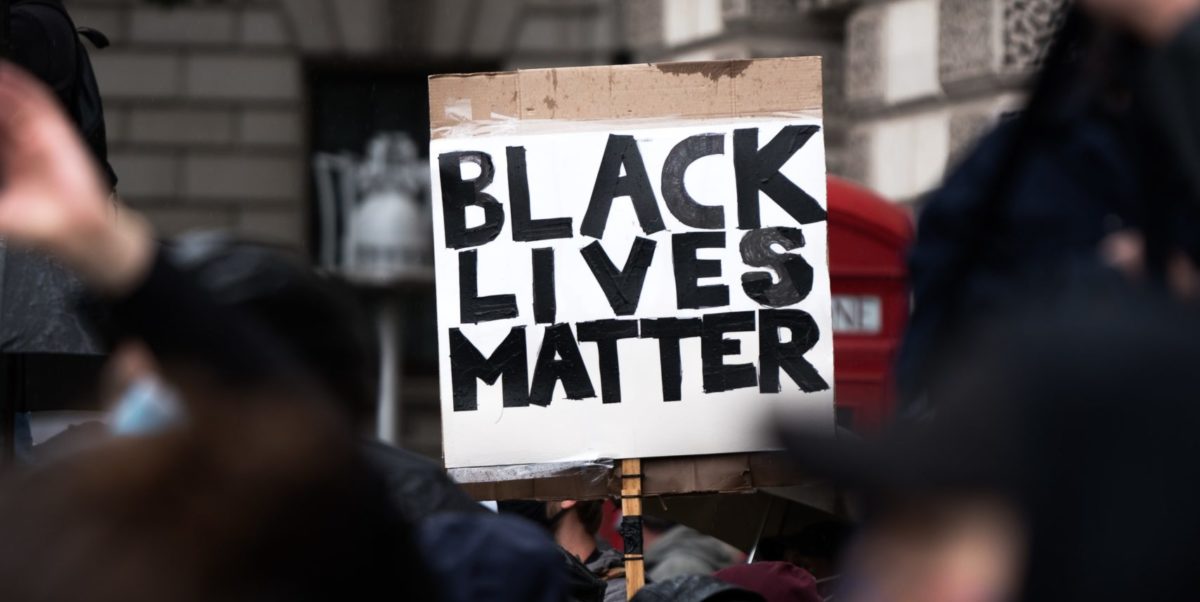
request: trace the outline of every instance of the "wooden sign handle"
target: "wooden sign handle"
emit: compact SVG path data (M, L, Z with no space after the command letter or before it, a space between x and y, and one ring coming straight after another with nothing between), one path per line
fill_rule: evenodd
M640 459L626 459L621 461L621 504L623 517L621 528L625 550L624 558L626 582L627 599L631 600L645 584L642 523L642 475Z

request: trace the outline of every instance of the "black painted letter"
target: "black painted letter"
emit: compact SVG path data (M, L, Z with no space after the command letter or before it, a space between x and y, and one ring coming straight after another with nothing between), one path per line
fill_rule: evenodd
M609 258L598 240L581 249L581 253L607 298L616 315L631 315L635 313L638 305L648 269L654 257L656 244L653 240L637 237L626 260L624 269L618 270Z
M760 150L758 146L758 128L736 130L734 134L734 161L737 186L739 228L748 230L761 227L759 204L759 191L764 192L800 224L806 224L824 221L827 216L826 212L815 199L782 174L780 170L794 154L800 150L821 128L813 125L803 126L794 125L783 128L779 134Z
M595 397L595 393L573 333L569 324L558 324L546 328L545 333L535 366L530 394L530 403L544 407L550 404L556 384L561 379L568 399L576 400Z
M526 160L526 148L519 147L507 147L508 180L513 221L513 240L522 242L572 238L572 220L568 218L533 219L531 215L530 198Z
M737 364L729 365L724 363L725 356L740 353L742 343L738 340L725 338L725 333L753 331L755 327L755 315L751 312L712 314L704 316L702 342L703 386L705 393L715 393L756 386L757 382L754 364Z
M622 339L637 338L639 333L638 322L634 320L600 320L598 321L579 323L577 327L579 341L595 342L598 348L601 392L602 400L604 404L621 403L620 365L617 342Z
M780 277L777 284L769 272L749 272L742 275L742 287L748 297L764 306L777 308L792 305L805 299L812 290L814 274L812 266L800 255L786 252L805 246L805 240L801 229L781 227L753 230L744 236L740 245L740 252L744 263L748 266L772 269ZM776 253L771 247L777 244L782 247L785 253Z
M598 172L597 178L587 211L581 225L581 233L598 239L603 237L614 198L628 196L631 200L644 233L651 234L666 229L641 155L634 137L627 135L610 135ZM625 175L620 174L624 165Z
M551 324L555 322L556 312L555 261L553 248L537 248L532 250L533 309L536 323L543 324Z
M724 134L702 134L687 138L673 148L665 162L662 174L662 194L667 207L671 213L685 225L700 229L722 229L724 225L724 211L722 207L705 206L695 201L686 188L684 182L686 171L691 164L702 157L724 153Z
M499 378L503 378L503 407L528 407L528 382L525 328L520 326L513 328L504 340L489 357L485 358L471 342L456 328L449 329L449 339L454 411L477 411L477 379L493 386Z
M460 322L473 324L483 322L514 318L519 316L514 295L496 295L484 297L478 297L478 249L459 252L459 288Z
M503 208L494 197L482 191L493 182L494 168L490 155L476 151L461 151L439 155L439 167L443 206L445 241L448 248L460 249L483 245L493 240L499 235L505 219ZM484 210L484 224L471 228L466 227L466 208L473 205ZM474 163L480 167L481 174L473 180L462 180L462 163Z
M760 380L760 393L779 393L781 389L778 369L782 368L799 386L802 391L810 393L829 389L829 385L803 356L815 346L821 336L814 319L806 312L799 310L761 310L759 314ZM791 332L791 340L785 343L780 341L780 331L783 327Z
M681 401L681 390L682 372L680 343L682 339L698 337L702 335L702 320L698 318L688 319L664 318L666 319L644 319L640 321L641 331L640 338L655 338L659 340L660 360L664 402Z
M695 232L691 233L676 234L672 236L672 248L678 309L695 309L721 307L729 304L729 287L723 284L699 286L698 282L699 278L717 277L721 275L721 261L713 259L702 260L697 257L697 250L703 248L725 248L725 232Z

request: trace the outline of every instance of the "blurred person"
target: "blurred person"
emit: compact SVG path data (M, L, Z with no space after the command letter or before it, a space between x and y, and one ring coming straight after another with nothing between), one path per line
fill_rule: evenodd
M928 410L900 421L878 442L819 441L795 435L790 444L802 465L864 494L865 527L851 547L836 599L854 602L931 602L1195 600L1200 594L1190 552L1200 535L1194 509L1200 498L1194 457L1200 418L1193 365L1200 357L1200 320L1194 302L1200 186L1200 89L1194 76L1200 61L1200 2L1193 0L1082 0L1068 21L1068 33L1095 19L1100 25L1069 45L1059 39L1026 114L1000 128L932 195L913 258L917 310L900 369L912 393L937 394Z
M1195 267L1200 257L1200 91L1194 75L1200 60L1200 3L1195 0L1083 0L1067 7L1068 19L1050 51L1028 105L1018 117L1004 120L948 175L943 186L930 194L919 220L917 239L909 261L915 306L896 369L904 401L936 403L935 379L941 364L971 344L973 328L1019 306L1026 289L1052 286L1064 290L1081 283L1115 278L1113 268L1148 284L1166 283L1182 293L1200 293Z
M893 492L884 499L872 500L876 507L859 539L843 560L842 574L834 589L835 597L852 601L1001 602L1016 600L1026 553L1026 525L1012 505L1001 497L989 493L927 492L918 489L912 492Z
M348 420L333 411L324 383L309 376L289 348L243 313L222 304L180 270L156 244L146 219L127 209L114 211L105 185L78 136L46 90L17 67L0 62L0 232L10 243L46 251L74 270L109 305L113 322L127 337L141 340L152 352L162 374L187 408L186 425L148 437L114 441L92 451L16 477L2 489L0 519L7 544L0 565L6 600L169 600L355 599L381 596L429 600L437 598L407 525L389 501L383 483L355 450Z
M577 501L573 499L547 503L547 510L552 517L552 527L555 541L571 554L580 559L591 573L606 583L604 602L619 602L626 599L625 567L623 555L597 536L603 520L603 500Z
M451 480L440 466L418 454L381 442L373 437L380 362L373 324L349 289L317 273L296 259L265 246L236 242L221 233L198 233L175 239L167 248L174 263L220 302L249 316L292 352L305 373L321 383L333 402L360 435L360 446L365 459L384 477L394 503L408 520L416 522L440 512L483 512L482 508ZM153 373L148 371L127 382L125 399L137 403L139 390L157 389ZM134 364L149 368L153 364L136 358L140 346L133 346ZM165 407L171 405L170 399L163 399Z
M718 579L757 593L767 602L825 602L818 590L816 580L811 573L793 564L785 562L754 562L756 563L736 565L716 572L714 576Z
M709 575L740 561L743 556L739 550L717 539L700 533L686 526L660 518L643 516L643 539L646 574L649 581L663 581L682 575Z
M237 398L224 391L214 391L216 408L191 417L188 427L149 437L113 440L30 472L11 476L0 489L0 528L6 536L0 566L5 601L79 600L100 602L248 600L436 599L421 557L407 527L387 501L383 486L357 456L351 437L326 407L256 393Z
M1164 529L1166 516L1139 534L1114 523L1122 508L1135 509L1137 502L1113 500L1097 492L1108 479L1097 472L1115 466L1110 483L1138 481L1160 498L1191 499L1184 475L1149 469L1168 454L1133 447L1134 432L1158 433L1163 427L1124 412L1123 402L1193 430L1200 422L1172 408L1190 394L1191 380L1179 372L1165 378L1148 377L1160 367L1141 356L1131 362L1096 355L1123 345L1145 351L1170 341L1164 329L1185 329L1191 317L1157 299L1130 300L1130 287L1158 282L1183 297L1194 296L1197 251L1198 149L1196 66L1200 64L1200 3L1193 0L1083 0L1073 17L1075 38L1057 42L1026 113L992 132L929 199L911 261L916 308L899 367L907 400L943 391L927 410L895 428L908 434L869 459L850 452L839 457L807 447L801 453L806 467L827 461L843 483L869 489L867 527L850 550L839 599L948 601L1160 599L1165 587L1196 595L1180 575L1163 580L1100 556L1125 547L1158 551L1156 575L1170 574L1173 535ZM962 362L999 323L1029 344L976 362L1008 376L964 391L955 387ZM1140 331L1122 323L1119 338L1110 326L1157 310L1162 323ZM1132 375L1154 381L1153 392L1113 394ZM1057 377L1070 391L1056 396L1045 391ZM1159 442L1166 448L1181 445L1178 433ZM1078 34L1091 17L1103 25ZM1109 589L1098 580L1119 573ZM1128 278L1114 279L1107 268L1115 267ZM1013 416L1027 411L1039 418Z
M368 317L348 290L318 275L297 260L266 246L237 242L220 232L203 232L182 236L163 247L175 266L200 286L219 304L247 315L290 351L306 374L323 384L328 398L362 436L360 446L365 459L386 479L393 502L408 520L415 522L439 512L483 512L479 506L433 462L414 453L377 441L368 435L374 420L379 364L376 342ZM141 341L109 331L111 353L103 389L113 434L128 436L145 435L178 426L187 420L186 409L169 383L165 381L151 350ZM68 452L104 438L100 429L75 428L56 439L51 446ZM106 319L100 314L92 317L103 332Z
M836 598L845 601L999 602L1010 601L1095 602L1131 600L1182 601L1200 598L1200 583L1191 560L1200 529L1194 507L1200 502L1200 470L1194 461L1200 420L1194 364L1200 360L1200 313L1196 305L1127 286L1125 292L1031 301L1030 307L983 334L977 350L952 366L955 374L945 385L949 400L924 420L901 422L877 441L821 440L794 434L789 444L801 465L863 495L864 528L851 547Z
M107 140L102 102L87 50L79 37L86 36L99 48L109 44L103 34L89 29L78 30L61 0L12 0L3 6L9 13L7 36L12 60L52 89L61 108L66 112L79 135L85 140L92 160L102 172L106 189L111 193L118 179L107 159ZM43 257L18 250L2 249L5 268L4 296L8 317L3 344L4 351L68 347L74 352L84 352L89 345L79 334L71 301L81 286L71 275ZM34 462L31 414L19 406L14 428L16 440L13 446L18 461L24 465ZM12 310L21 307L21 314Z
M591 576L602 581L604 585L603 601L608 602L626 600L626 586L623 555L597 536L603 519L603 500L579 501L575 499L551 502L531 501L503 501L499 503L499 512L521 516L544 529L567 555L579 561ZM586 580L581 586L590 587Z

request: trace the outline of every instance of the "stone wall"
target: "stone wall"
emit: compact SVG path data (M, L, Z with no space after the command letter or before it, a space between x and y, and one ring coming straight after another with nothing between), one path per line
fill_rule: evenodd
M830 172L860 181L898 201L913 201L940 181L948 167L1002 114L1020 105L1023 81L1036 66L1061 13L1062 0L723 0L715 10L706 2L695 3L693 11L720 11L721 26L697 30L691 39L673 35L671 0L624 0L628 39L639 60L681 60L756 57L819 53L825 59L825 100Z
M167 235L191 228L229 228L246 237L297 248L303 244L302 201L305 180L302 153L301 72L292 29L278 2L259 2L222 6L203 5L166 10L127 0L73 0L68 3L78 25L95 27L110 36L112 47L91 53L106 104L111 160L120 178L119 194L131 204L145 212Z
M1026 80L1038 64L1062 13L1060 0L889 0L863 4L854 9L847 22L847 110L851 115L855 159L845 173L898 200L913 200L940 181L944 173L1002 113L1019 108Z
M1060 11L1061 0L545 0L353 0L229 0L164 10L138 0L67 0L81 25L95 26L113 38L113 47L94 54L109 117L113 162L122 178L121 193L169 234L192 227L228 227L245 236L298 248L306 245L303 58L336 56L496 63L507 68L599 64L624 56L636 60L691 60L817 54L824 56L830 171L858 179L895 199L910 200L938 182L949 164L1002 112L1018 104L1021 79L1035 65Z
M601 0L407 0L398 3L385 0L225 0L221 2L192 2L166 10L143 0L66 0L79 25L103 30L114 43L110 48L92 53L106 106L112 161L121 179L121 197L144 212L168 235L195 228L230 228L241 236L298 249L308 246L305 201L308 180L305 141L304 59L308 57L380 60L413 57L419 61L488 61L511 67L608 63L619 45L615 3Z

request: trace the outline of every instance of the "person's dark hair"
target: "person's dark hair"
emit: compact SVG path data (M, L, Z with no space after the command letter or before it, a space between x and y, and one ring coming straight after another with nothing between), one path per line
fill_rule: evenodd
M206 601L380 599L432 600L438 598L408 525L392 509L382 482L355 453L356 442L324 403L245 396L235 405L205 403L190 417L189 426L159 436L118 439L19 477L0 491L0 531L6 535L0 554L0 576L6 602L33 602L39 600L88 600L96 602Z
M840 521L823 521L805 527L798 533L768 538L760 542L757 558L763 561L790 561L796 557L813 557L834 561L839 558L846 543L852 535L852 527Z
M574 507L577 515L583 527L589 535L596 535L599 530L603 520L603 500L593 500L589 501L579 501Z
M344 284L319 275L298 260L270 247L234 241L226 236L214 233L201 233L180 237L170 245L172 260L210 292L217 301L244 311L289 349L307 372L328 390L358 424L368 423L374 416L378 385L379 362L377 338L368 316L353 294Z

